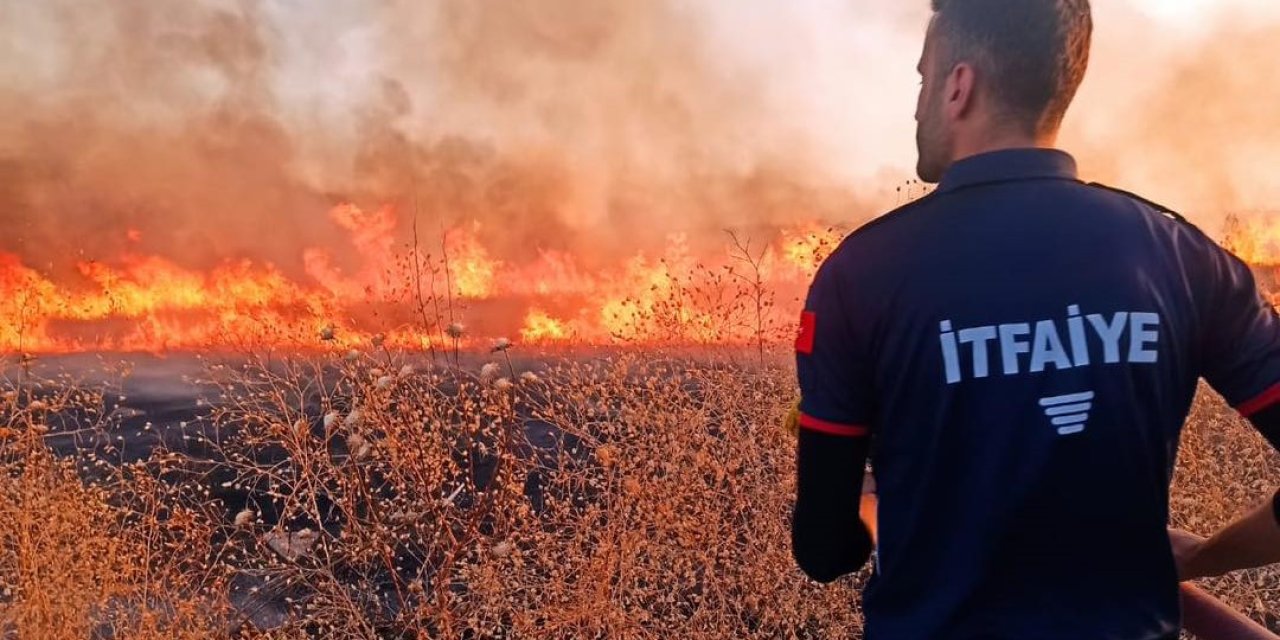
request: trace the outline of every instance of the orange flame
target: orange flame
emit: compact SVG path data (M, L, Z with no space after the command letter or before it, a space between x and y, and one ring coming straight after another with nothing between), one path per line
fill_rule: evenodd
M1280 216L1259 214L1260 215L1231 215L1227 217L1224 226L1224 247L1231 251L1238 257L1249 264L1263 266L1280 266Z
M515 335L530 344L677 343L687 344L740 343L788 337L801 296L821 261L835 249L845 233L813 223L778 230L767 244L729 246L717 253L696 256L685 236L671 236L662 255L638 254L619 260L613 268L584 270L572 254L544 250L525 263L498 260L485 244L485 230L474 224L446 230L438 256L424 256L412 247L397 244L401 228L392 207L368 211L346 203L331 210L328 220L347 235L360 263L344 269L324 248L306 249L301 256L305 275L294 279L273 264L231 259L206 270L192 270L160 256L127 252L109 261L75 261L70 276L54 277L26 264L14 255L0 253L0 353L26 352L219 350L253 348L318 349L359 347L380 333L387 344L410 349L452 348L454 340L446 328L456 320L467 327L461 343L468 346L492 336ZM1230 217L1224 244L1253 265L1280 265L1280 220L1267 216ZM128 230L129 247L136 247L141 235Z
M473 233L458 229L447 234L445 242L447 263L455 292L463 298L480 299L491 297L494 293L494 281L496 272L501 268L501 263L491 260L486 249L478 242Z
M521 338L526 343L560 342L568 339L572 334L563 321L557 319L537 308L529 310L525 317L523 326L520 331Z
M753 277L767 280L769 295L784 296L764 307L745 300L761 292L751 288L740 261L730 254L693 256L685 237L674 236L661 256L634 255L611 269L583 270L572 255L546 250L524 265L495 259L484 243L484 230L474 225L447 230L439 256L427 257L397 246L398 222L390 206L368 212L348 203L332 209L328 220L348 235L361 264L344 270L328 251L318 247L303 251L304 278L291 278L273 264L230 260L207 270L192 270L160 256L127 253L109 261L78 261L72 277L56 279L25 264L16 256L0 253L0 352L149 351L260 348L351 348L382 334L388 344L415 349L454 344L444 331L455 318L468 325L466 340L515 333L528 343L695 342L753 341L766 331L782 335L789 331L795 304L820 260L833 249L842 233L812 225L782 231L759 257ZM126 233L133 244L141 234Z

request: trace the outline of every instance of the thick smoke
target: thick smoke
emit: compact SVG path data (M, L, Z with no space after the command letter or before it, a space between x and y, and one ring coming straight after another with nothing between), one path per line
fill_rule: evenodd
M350 242L325 218L332 205L349 200L370 208L389 201L432 233L457 225L472 225L497 256L518 263L540 248L572 250L588 262L658 245L674 230L720 242L723 227L757 230L804 220L845 218L858 207L851 190L824 174L804 139L773 111L757 79L730 64L706 40L708 16L674 1L545 0L537 3L440 0L435 2L363 3L329 0L302 9L282 2L53 1L4 4L2 69L17 81L0 87L0 183L6 233L0 246L43 268L62 268L71 256L106 260L126 250L162 254L194 267L240 257L271 261L296 272L306 246L351 256Z
M571 252L590 266L661 245L672 231L718 246L726 227L764 234L774 227L815 220L856 224L895 204L895 191L913 167L914 70L928 4L846 0L699 0L453 0L366 2L355 0L199 0L157 3L146 0L0 0L0 252L15 252L28 264L56 273L80 258L109 260L126 252L157 253L196 268L239 257L271 262L300 275L305 248L320 247L354 270L358 252L345 230L329 221L329 209L347 200L371 209L386 203L436 237L447 227L472 227L494 256L518 265L544 248ZM1070 119L1064 144L1079 153L1086 173L1170 203L1209 225L1227 210L1266 208L1280 190L1268 174L1280 152L1277 68L1269 62L1280 23L1271 9L1169 26L1130 3L1097 3L1099 30L1091 74Z
M252 6L223 7L197 3L153 3L135 0L90 3L57 0L46 3L5 2L3 72L17 81L0 84L0 179L6 186L0 202L6 233L0 245L39 266L65 267L70 258L109 258L127 248L172 256L192 265L207 265L225 257L248 256L283 259L282 237L298 243L322 242L325 236L306 223L325 215L326 198L294 175L295 145L275 106L270 74L274 53L266 40L260 12ZM137 244L128 239L128 231L136 230Z
M1122 45L1120 27L1112 26L1095 54L1095 77L1075 109L1066 140L1092 175L1125 186L1182 211L1209 230L1218 231L1224 214L1280 210L1280 183L1273 178L1280 161L1280 68L1272 62L1280 37L1280 19L1228 14L1205 25L1201 34L1185 35L1150 27L1129 35L1142 46ZM1114 59L1117 69L1101 67ZM1261 14L1275 16L1275 10Z

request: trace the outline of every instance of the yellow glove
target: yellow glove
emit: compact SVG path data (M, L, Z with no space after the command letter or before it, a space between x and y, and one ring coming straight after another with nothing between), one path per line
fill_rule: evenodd
M800 400L797 400L789 411L784 420L782 425L785 432L794 437L798 437L800 414Z

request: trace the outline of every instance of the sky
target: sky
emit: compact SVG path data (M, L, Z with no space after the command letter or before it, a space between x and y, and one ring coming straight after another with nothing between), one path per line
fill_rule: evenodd
M339 201L371 206L387 202L443 225L475 225L500 255L517 255L531 246L609 255L664 242L671 232L783 226L807 220L856 224L893 207L897 188L913 177L916 64L929 12L926 0L536 0L200 0L160 3L137 0L0 0L0 222L7 230L0 247L30 261L76 252L107 256L133 244L198 265L244 255L296 267L301 247L342 245L344 231L324 222L328 210ZM1271 0L1094 0L1095 38L1090 72L1068 117L1061 145L1078 156L1085 177L1105 181L1176 208L1212 231L1227 213L1278 210L1280 150L1280 4Z

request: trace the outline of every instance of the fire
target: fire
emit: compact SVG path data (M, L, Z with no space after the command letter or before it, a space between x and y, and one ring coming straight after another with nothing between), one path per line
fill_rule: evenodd
M1280 307L1280 215L1273 214L1229 215L1225 221L1223 246L1252 267L1260 290L1265 298L1274 306Z
M524 325L520 332L522 340L527 343L557 342L566 340L572 334L564 322L555 318L543 311L535 308L530 310L525 316Z
M1253 215L1247 216L1231 215L1226 218L1224 226L1224 246L1244 261L1252 265L1267 266L1280 266L1280 216L1272 215Z
M367 210L345 203L329 212L328 223L347 235L360 263L353 268L318 246L301 252L302 273L293 276L268 261L228 260L204 271L185 267L165 257L135 253L142 234L127 230L129 250L111 259L75 262L72 276L55 277L23 263L16 255L0 253L0 352L163 351L257 348L320 349L358 347L380 333L388 344L417 350L453 345L445 329L456 319L468 325L465 341L517 332L525 343L688 342L751 342L767 331L781 335L789 331L795 304L817 265L843 234L811 224L780 231L759 257L757 278L767 279L770 304L758 306L750 297L764 294L751 286L732 254L694 256L686 237L673 235L662 255L637 254L617 261L614 268L587 270L571 254L545 250L521 264L497 259L484 242L485 229L472 224L446 230L434 249L409 245L393 207Z
M446 235L448 275L458 294L463 298L480 299L491 297L495 290L495 274L501 267L501 263L491 260L486 249L481 245L474 235L474 231L455 230Z
M207 273L191 272L155 256L125 256L117 268L94 262L79 262L76 267L83 280L75 286L57 284L6 255L0 257L0 346L5 351L67 352L88 348L129 351L155 351L204 348L210 346L243 346L247 341L296 346L310 342L312 318L330 316L338 301L324 291L303 289L268 265L255 265L246 261L226 263Z
M786 231L783 235L782 253L786 263L797 269L809 272L815 271L825 257L832 253L845 236L837 229L811 224L804 227Z
M397 223L394 211L389 206L368 213L351 204L341 204L330 211L329 218L337 226L348 232L352 244L363 261L362 267L358 273L348 276L335 266L331 255L326 251L314 248L304 251L303 258L307 274L335 295L344 298L356 298L364 293L385 294L387 283L379 277L391 267Z
M328 249L315 247L301 251L301 273L292 275L269 261L228 260L204 270L185 267L168 258L136 252L143 236L129 229L125 252L111 259L73 261L55 277L24 263L15 255L0 253L0 353L60 353L92 350L150 352L271 348L302 350L359 348L374 342L413 350L450 349L456 343L447 328L456 321L467 326L461 345L483 344L490 337L515 334L529 344L726 344L746 344L789 337L799 302L818 265L842 241L843 230L805 223L711 253L694 251L687 237L673 234L660 254L639 253L616 260L611 267L585 269L573 254L545 249L522 261L498 259L486 243L485 229L473 223L444 230L432 247L410 244L396 211L390 207L367 210L345 203L329 212L328 223L347 236L358 260L338 261ZM1280 265L1280 222L1265 216L1228 218L1224 245L1253 265Z

